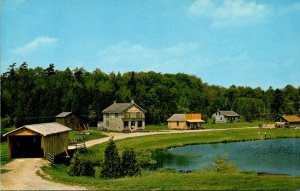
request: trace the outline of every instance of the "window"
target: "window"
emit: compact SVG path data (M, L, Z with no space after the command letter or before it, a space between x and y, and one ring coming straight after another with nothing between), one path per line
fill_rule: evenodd
M109 114L107 112L106 114L106 118L109 118Z
M142 118L142 113L138 112L137 114L136 112L136 117L138 118Z
M140 120L138 122L138 127L141 128L142 128L143 124L143 122L144 121Z
M135 128L135 121L131 121L131 128Z
M177 128L179 126L179 122L177 120Z
M118 113L115 113L115 118L118 118Z
M106 126L109 127L109 121L106 121Z
M129 122L128 121L124 121L124 128L129 128Z

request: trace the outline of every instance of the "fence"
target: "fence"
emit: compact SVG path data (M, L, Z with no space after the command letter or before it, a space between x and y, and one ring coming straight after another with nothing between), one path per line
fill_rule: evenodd
M54 155L53 155L50 153L46 153L46 157L45 155L46 160L48 160L51 166L54 165Z

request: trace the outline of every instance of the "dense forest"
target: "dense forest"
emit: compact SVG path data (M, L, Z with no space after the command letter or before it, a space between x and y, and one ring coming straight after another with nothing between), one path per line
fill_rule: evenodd
M106 74L99 69L89 72L82 68L77 68L73 70L68 68L63 71L56 70L54 64L50 64L47 68L36 67L31 69L26 62L17 67L15 63L9 66L6 72L1 75L1 120L2 128L8 126L20 126L26 124L49 121L53 121L55 116L63 111L71 111L82 117L92 125L96 125L96 121L101 120L102 116L101 111L111 104L115 100L118 102L129 102L133 100L139 105L147 111L146 116L146 122L149 124L155 124L166 123L166 119L175 113L180 113L197 112L202 113L205 119L209 118L217 109L224 110L228 110L232 109L243 116L243 120L250 121L257 119L272 120L282 114L299 114L300 102L300 87L295 87L288 85L282 89L274 89L271 87L265 91L260 88L242 87L233 85L228 88L205 83L198 77L181 73L175 74L163 74L151 71L149 72L142 72L114 73Z

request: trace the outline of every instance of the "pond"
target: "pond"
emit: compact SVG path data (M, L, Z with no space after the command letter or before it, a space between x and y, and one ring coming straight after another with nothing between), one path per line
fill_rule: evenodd
M300 175L300 138L286 138L284 139L279 139L265 140L242 142L207 144L191 145L170 149L166 151L159 151L154 153L154 157L158 162L158 166L161 168L170 168L178 170L199 170L208 164L212 163L213 159L218 155L227 157L229 161L234 161L239 168L243 170L253 170L259 172L281 174Z

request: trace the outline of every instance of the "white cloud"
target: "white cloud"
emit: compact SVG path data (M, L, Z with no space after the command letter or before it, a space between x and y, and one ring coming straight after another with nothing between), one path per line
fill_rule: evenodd
M157 49L147 47L137 44L131 45L126 42L122 42L111 46L105 49L98 52L98 55L100 60L100 64L108 70L111 71L115 71L117 70L122 72L127 71L133 70L146 71L152 70L161 71L173 71L178 72L181 70L186 68L188 64L196 64L195 59L200 55L195 53L199 48L197 43L179 43L173 46L166 47ZM168 70L165 69L168 67Z
M268 11L267 6L263 4L258 4L252 1L248 2L244 0L224 0L220 3L216 3L216 1L208 0L197 0L188 7L188 13L193 16L200 17L204 17L212 19L211 27L215 28L219 28L229 26L239 26L243 25L256 23L260 21L264 18Z
M13 50L13 54L22 56L27 55L29 55L35 52L43 49L47 49L55 47L58 41L56 38L54 38L42 36L43 37L38 37L32 41L28 43L21 47L17 48Z

